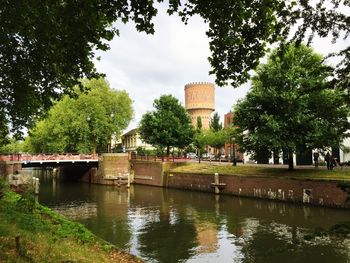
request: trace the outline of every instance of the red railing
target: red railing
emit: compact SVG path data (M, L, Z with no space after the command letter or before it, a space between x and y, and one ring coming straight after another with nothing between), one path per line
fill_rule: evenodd
M57 160L89 160L98 159L98 154L89 154L91 155L83 154L73 154L67 153L69 154L40 154L36 155L24 154L0 155L0 161L38 161Z
M131 159L134 160L153 161L173 162L186 162L191 160L192 159L184 157L166 156L147 155L141 155L131 154Z

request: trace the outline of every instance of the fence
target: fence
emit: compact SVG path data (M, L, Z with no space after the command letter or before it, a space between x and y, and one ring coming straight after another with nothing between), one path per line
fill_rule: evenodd
M149 155L145 155L131 154L131 159L134 160L152 161L171 162L186 162L192 160L189 158L183 157L169 156L165 156Z
M37 161L58 160L89 160L98 159L98 154L74 154L69 153L65 154L40 154L36 155L24 154L17 154L1 155L0 153L0 161Z

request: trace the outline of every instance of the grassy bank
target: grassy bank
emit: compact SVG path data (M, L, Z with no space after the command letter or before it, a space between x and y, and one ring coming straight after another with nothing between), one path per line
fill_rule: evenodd
M244 176L262 176L267 177L288 178L297 179L320 180L329 180L350 181L350 169L335 169L331 171L320 167L316 169L311 167L307 169L298 168L293 171L290 171L286 168L261 167L257 166L247 165L249 164L234 166L230 165L226 165L205 163L189 163L175 168L171 170L171 172L188 173L195 173L212 174L217 173L222 174Z
M33 195L27 193L26 198L22 198L17 194L5 190L0 198L0 262L144 262L124 252L118 250L111 245L96 237L82 225L68 220L49 209L36 203Z

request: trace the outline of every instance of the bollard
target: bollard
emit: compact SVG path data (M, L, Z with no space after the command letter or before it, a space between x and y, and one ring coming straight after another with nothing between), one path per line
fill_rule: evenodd
M220 192L218 185L219 187L219 175L220 174L216 173L214 175L214 182L215 190L215 194L219 194Z
M35 194L39 194L39 187L40 183L39 182L39 178L35 178Z
M131 177L130 179L130 173L127 173L128 178L126 179L128 179L127 184L127 188L130 188L130 181Z

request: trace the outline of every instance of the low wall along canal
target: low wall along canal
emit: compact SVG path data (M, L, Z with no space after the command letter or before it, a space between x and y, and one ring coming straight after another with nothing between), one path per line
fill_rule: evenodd
M336 181L289 179L274 178L258 176L226 175L219 175L220 193L238 196L261 198L281 201L294 202L314 205L331 207L350 208L349 191L349 185ZM133 161L132 167L136 184L150 185L163 187L192 190L215 193L214 180L215 175L188 173L179 173L169 172L170 169L177 165L182 165L178 163L171 164L167 163L144 161Z

